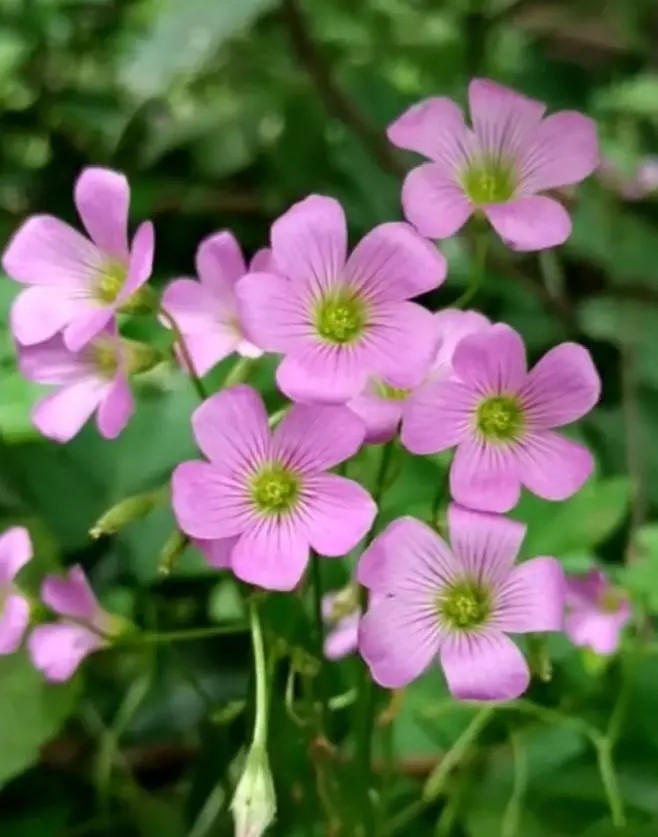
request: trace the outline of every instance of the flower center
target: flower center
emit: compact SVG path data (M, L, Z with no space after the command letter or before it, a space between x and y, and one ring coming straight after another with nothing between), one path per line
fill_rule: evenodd
M471 629L482 625L487 619L491 612L491 605L489 593L482 585L474 581L467 580L456 583L441 593L437 601L437 609L439 614L448 624L452 629Z
M278 463L268 465L259 471L254 477L251 484L251 497L258 511L267 515L280 515L291 511L294 507L299 496L300 482L299 477Z
M408 388L399 388L391 386L382 381L378 380L375 384L376 393L381 399L400 402L406 400L412 390Z
M91 361L101 377L110 378L114 377L118 368L119 362L116 344L112 340L101 338L92 343L88 350Z
M625 600L623 593L616 588L612 587L603 591L598 598L597 602L599 610L605 613L610 614L617 613Z
M517 398L513 396L493 396L481 402L477 409L476 418L477 429L487 441L502 442L513 441L519 438L525 422L523 410Z
M506 161L498 159L485 158L468 165L462 176L462 185L467 195L475 205L504 202L512 198L516 189L517 181L516 175L512 165Z
M354 342L362 335L367 322L367 309L363 301L352 292L344 289L339 289L330 292L323 298L317 302L314 313L314 324L318 335L328 342L336 344L344 344Z
M107 259L104 264L100 272L97 287L97 294L100 301L106 304L114 303L125 281L127 273L127 267L124 262L116 259Z

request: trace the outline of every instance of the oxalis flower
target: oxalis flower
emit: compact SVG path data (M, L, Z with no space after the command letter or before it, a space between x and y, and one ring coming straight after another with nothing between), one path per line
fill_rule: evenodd
M83 659L90 654L108 645L111 638L119 634L123 628L122 620L107 613L100 606L81 567L76 565L70 569L65 577L47 576L42 584L41 595L43 602L62 618L56 622L35 627L28 639L28 649L33 665L44 674L47 679L54 682L66 681L74 674Z
M172 479L172 495L174 511L181 529L192 538L208 541L231 539L223 546L212 545L217 567L225 564L230 549L230 567L241 580L269 589L290 590L299 582L309 558L309 547L326 556L342 556L355 546L371 526L377 509L370 495L355 482L325 471L354 455L363 442L364 424L345 407L295 405L271 434L268 425L268 417L261 398L250 386L234 386L211 397L193 413L192 424L196 441L209 462L187 462L177 466Z
M342 589L323 595L322 604L322 614L324 623L327 629L325 637L323 650L326 657L331 660L338 660L356 651L358 643L358 631L361 614L359 603L358 586L350 585Z
M611 655L618 649L623 628L631 618L631 607L627 595L623 590L612 585L602 571L594 568L585 576L567 578L566 613L563 630L575 646L588 648L601 655Z
M448 510L449 546L436 532L416 519L405 517L392 522L360 557L356 578L371 591L370 605L360 624L359 649L375 680L386 688L401 688L419 676L436 659L444 672L450 692L460 700L510 700L525 692L530 680L529 668L519 648L506 634L560 630L564 604L564 574L558 561L550 557L534 558L515 567L514 563L527 527L500 516L477 512L453 505Z
M1 262L5 271L14 280L30 286L17 297L11 311L11 330L20 344L31 345L47 340L63 329L64 344L72 351L79 350L109 324L117 310L139 310L145 303L145 291L137 293L152 273L154 234L151 222L141 223L129 248L127 235L130 186L123 175L105 168L86 168L76 182L74 193L76 207L89 236L85 237L63 221L49 215L37 215L29 217L12 237Z
M13 527L0 534L0 655L10 654L18 650L29 621L30 605L26 598L20 594L14 583L15 577L32 556L32 546L28 531L22 527Z
M439 342L436 354L417 387L394 387L382 379L374 377L369 380L361 394L348 402L347 406L364 420L366 427L365 441L369 443L384 443L394 438L398 431L400 423L404 423L409 406L416 394L429 382L446 379L452 374L452 358L455 349L461 339L469 334L480 332L489 326L490 322L485 316L474 311L462 311L455 309L446 309L434 314L436 332Z
M184 338L197 375L204 375L218 362L234 352L246 357L255 358L261 355L262 351L244 338L238 314L235 283L248 272L239 244L230 232L222 232L206 238L199 246L196 255L196 267L198 280L187 278L176 279L167 286L162 298L162 306L174 319ZM267 270L269 266L269 251L259 251L251 262L250 270Z
M128 374L144 370L154 363L154 351L146 345L120 339L114 331L104 331L77 353L68 351L61 336L57 335L44 343L32 346L18 346L19 368L24 377L32 381L57 387L55 391L38 402L32 412L32 422L44 436L61 443L67 442L75 436L95 411L99 433L105 438L114 439L122 432L134 410L134 403L128 382Z
M524 344L517 332L505 325L495 325L481 333L465 337L456 348L453 358L454 379L436 382L424 387L410 403L401 434L402 445L415 454L428 454L457 447L450 471L450 487L453 498L459 503L475 509L498 512L508 511L518 503L521 485L540 497L550 500L563 500L578 490L590 475L593 467L592 456L586 448L554 432L552 428L564 426L585 415L597 402L600 392L600 380L587 349L574 343L564 343L552 349L527 373Z
M475 213L483 213L506 244L517 250L527 251L547 248L563 243L571 232L571 222L565 209L555 199L537 194L580 182L595 170L599 161L595 123L580 113L565 110L544 118L545 105L489 80L475 79L469 84L469 107L473 129L466 126L461 108L449 98L431 98L414 105L388 127L388 136L393 145L420 153L433 161L413 169L404 181L402 200L406 216L424 236L439 238L451 237Z
M338 202L328 197L313 195L296 204L273 224L271 234L272 256L278 273L253 273L238 282L239 311L248 338L265 350L285 355L277 371L278 387L294 401L340 403L360 393L370 375L380 375L400 387L416 383L434 352L436 339L432 314L408 299L439 286L445 278L446 266L443 256L407 224L390 222L374 228L347 258L347 234L345 216Z

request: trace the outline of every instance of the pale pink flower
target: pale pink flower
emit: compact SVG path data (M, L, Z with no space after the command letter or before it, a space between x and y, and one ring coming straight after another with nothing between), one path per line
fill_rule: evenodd
M599 162L595 122L579 113L565 110L544 118L545 106L497 83L475 78L469 85L469 105L472 128L466 126L461 108L451 99L439 97L427 99L411 107L388 127L388 138L398 147L418 152L432 160L411 171L404 182L402 200L406 216L424 236L446 239L456 233L473 213L483 213L503 240L515 250L537 250L559 245L567 239L571 230L571 220L562 205L552 198L538 194L580 182L593 172Z
M251 273L236 284L240 316L248 338L267 351L285 355L277 371L278 387L293 400L305 402L343 403L362 391L370 375L378 375L403 387L416 382L435 350L435 328L431 313L408 299L438 287L446 276L445 258L406 223L389 223L378 226L362 239L348 258L346 220L340 204L332 198L313 195L294 205L273 224L271 234L272 256L278 273Z
M601 655L611 655L618 649L623 628L629 621L632 615L630 603L624 591L612 585L601 570L594 568L585 576L567 578L566 614L564 624L564 631L575 646L588 648Z
M13 527L4 531L0 536L0 655L10 654L18 650L29 621L30 605L26 598L20 594L14 583L15 577L26 563L32 558L32 545L28 531L22 527Z
M338 660L355 652L358 644L358 629L361 616L361 610L358 603L358 588L353 585L344 589L325 594L322 600L322 615L326 630L323 650L326 657L331 660Z
M130 192L126 176L108 169L93 167L84 170L76 182L74 196L77 209L88 234L88 238L61 220L49 215L34 215L27 219L12 237L2 259L3 268L12 279L30 286L19 294L12 307L11 326L15 338L25 346L45 341L61 331L67 348L77 351L110 324L116 311L137 305L136 293L148 279L152 271L154 236L152 224L146 221L140 225L129 248L127 232Z

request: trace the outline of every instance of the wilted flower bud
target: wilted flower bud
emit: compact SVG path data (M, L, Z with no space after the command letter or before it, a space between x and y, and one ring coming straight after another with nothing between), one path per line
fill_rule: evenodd
M274 820L276 809L276 798L266 749L254 743L249 751L242 776L239 782L231 804L235 827L235 837L261 837Z

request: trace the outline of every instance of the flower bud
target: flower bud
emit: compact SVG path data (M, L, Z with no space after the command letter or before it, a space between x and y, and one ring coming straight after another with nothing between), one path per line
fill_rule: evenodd
M253 744L247 758L242 776L238 784L231 806L235 827L235 837L261 837L274 820L276 809L276 797L267 754L263 747Z
M158 571L160 575L165 576L169 575L176 564L179 558L189 543L189 538L180 531L181 530L175 529L165 543L161 551L158 563Z
M127 498L112 507L101 516L90 530L89 535L95 539L105 535L115 534L129 524L144 517L167 497L168 485L166 490L162 488Z
M127 339L122 339L122 345L125 362L126 370L129 375L135 375L149 371L162 362L164 358L162 353L159 349L144 343Z

